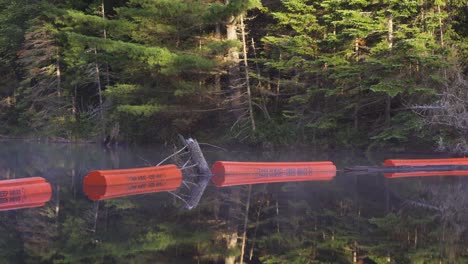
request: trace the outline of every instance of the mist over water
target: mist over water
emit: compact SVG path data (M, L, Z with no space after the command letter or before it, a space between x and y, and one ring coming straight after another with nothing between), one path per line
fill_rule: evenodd
M0 257L7 263L128 263L129 259L135 263L153 263L156 259L162 263L228 263L233 255L239 261L241 255L246 263L352 263L358 259L367 257L378 263L467 263L468 233L468 176L391 178L380 173L353 175L340 170L346 166L363 165L380 165L385 158L432 158L436 155L376 153L371 156L355 151L339 151L332 153L287 150L271 152L261 152L245 148L225 152L203 146L209 166L218 160L237 161L331 161L337 164L338 174L330 180L305 181L217 187L210 183L197 207L192 210L182 210L184 189L193 185L194 179L184 175L183 183L175 193L156 192L97 201L90 200L83 192L83 179L91 170L135 168L155 165L173 152L172 147L162 146L132 146L109 149L90 144L52 144L11 141L0 143L0 180L34 177L43 177L52 187L51 199L44 205L32 208L0 211L1 226Z

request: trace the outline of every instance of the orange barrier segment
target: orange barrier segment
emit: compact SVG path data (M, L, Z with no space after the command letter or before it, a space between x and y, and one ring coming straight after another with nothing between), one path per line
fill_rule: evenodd
M135 183L131 184L115 185L90 185L84 184L84 190L85 194L92 200L102 200L120 197L122 197L140 194L157 192L172 191L177 189L181 185L182 181L181 174L179 178L169 179L157 181L151 181Z
M38 177L31 177L29 178L6 180L0 181L0 211L19 209L43 206L47 202L50 200L52 193L52 189L49 183L44 178Z
M468 176L468 171L432 171L428 172L415 172L395 173L384 173L384 177L391 178L396 178L413 177L417 177L438 176Z
M265 183L303 181L320 181L331 180L336 174L336 168L334 164L328 161L320 162L240 162L218 161L213 164L211 169L213 174L212 180L215 186L221 187L239 185Z
M386 166L418 166L439 165L468 165L468 158L448 158L444 159L413 159L409 160L397 159L389 159L385 160L383 165Z
M160 181L172 179L177 179L182 177L182 171L176 166L172 164L168 165L160 166L141 168L128 169L108 170L100 170L92 171L85 177L84 181L84 185L98 185L102 186L123 185L134 184L143 182L154 181Z

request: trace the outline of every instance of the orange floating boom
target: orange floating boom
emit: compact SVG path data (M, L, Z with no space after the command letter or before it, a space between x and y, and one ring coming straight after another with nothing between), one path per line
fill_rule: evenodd
M172 164L168 165L160 166L141 168L127 169L105 170L100 170L92 171L85 177L84 182L85 185L95 185L106 186L132 184L151 181L158 181L163 180L176 179L181 178L182 173L178 167Z
M433 176L468 176L468 170L464 170L468 165L468 158L448 158L446 159L421 159L403 160L393 159L385 160L383 165L386 167L402 168L402 170L406 170L411 169L411 171L401 172L384 173L384 176L388 178L420 177ZM419 167L421 171L417 171Z
M462 167L466 167L468 164L468 158L445 158L443 159L415 159L407 160L389 159L384 161L384 167L399 167L404 168L404 166L411 166L413 170L417 170L418 167L421 167L421 171L396 172L390 173L384 173L384 176L388 178L416 177L435 176L468 176L468 170L463 170ZM443 165L448 167L444 170L437 170L438 165L441 169ZM423 171L431 169L438 171ZM448 170L452 168L455 170Z
M399 159L389 159L385 160L383 165L387 167L396 166L418 166L439 165L468 165L468 158L445 158L443 159L411 159L407 160Z
M182 177L175 179L169 179L158 181L150 181L130 184L116 185L84 185L84 191L87 196L92 200L102 200L133 195L158 192L171 191L175 190L181 185L182 181Z
M52 189L49 183L44 178L38 177L31 177L29 178L25 178L0 181L0 211L20 209L25 208L40 207L50 200L52 193Z
M389 173L384 173L384 177L391 178L396 178L413 177L417 177L438 176L468 176L468 170L466 171L436 171L422 172L424 171L416 172L409 172Z
M131 169L109 170L92 171L85 177L83 185L85 194L92 200L101 200L127 196L147 193L169 191L177 189L182 184L182 171L172 164L170 165L158 166L154 167Z
M212 167L212 171L213 175L212 180L215 186L221 187L239 185L265 183L303 181L318 181L331 180L336 174L336 168L334 164L328 161L322 162L240 162L218 161Z

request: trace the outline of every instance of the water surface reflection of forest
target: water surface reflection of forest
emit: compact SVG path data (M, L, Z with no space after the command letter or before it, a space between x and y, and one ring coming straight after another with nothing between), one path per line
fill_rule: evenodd
M125 147L106 149L93 145L79 145L0 142L0 180L42 176L53 186L51 200L43 206L33 208L1 211L0 259L7 263L352 263L360 258L372 259L376 263L468 263L468 192L468 176L391 178L379 174L353 175L340 172L331 180L276 183L219 187L210 184L197 208L183 211L183 202L167 191L98 201L89 200L83 193L82 180L90 170L140 167L156 164L171 153L171 149L162 147ZM302 161L331 160L340 168L352 165L380 164L384 158L398 157L398 154L382 153L371 156L356 152L326 153L310 151L306 152L289 151L264 153L248 151L215 152L207 150L205 154L210 164L217 160L258 161Z

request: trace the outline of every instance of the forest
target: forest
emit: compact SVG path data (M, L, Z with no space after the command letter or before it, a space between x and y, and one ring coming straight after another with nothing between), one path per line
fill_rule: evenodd
M395 149L425 145L443 151L468 154L468 89L467 74L468 38L467 3L463 0L399 0L322 0L224 0L92 0L82 1L60 0L0 0L0 137L40 137L71 141L108 138L112 142L165 142L178 133L216 142L241 142L260 146L313 145L328 147L360 147L369 149L390 146Z

